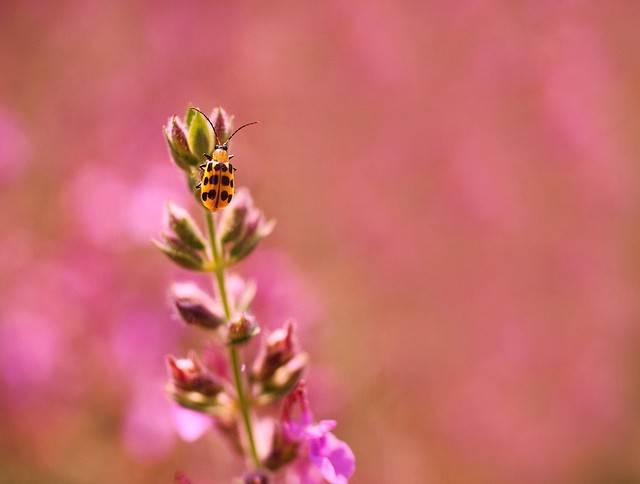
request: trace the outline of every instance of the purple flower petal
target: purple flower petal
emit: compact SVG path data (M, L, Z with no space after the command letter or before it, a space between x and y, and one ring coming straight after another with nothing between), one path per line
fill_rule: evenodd
M344 442L340 440L328 431L325 435L310 442L310 460L320 471L324 478L332 484L342 484L347 483L349 478L355 470L355 458L354 454L348 445Z

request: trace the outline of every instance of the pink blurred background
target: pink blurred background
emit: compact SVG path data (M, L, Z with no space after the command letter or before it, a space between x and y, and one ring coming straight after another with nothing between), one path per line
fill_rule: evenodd
M640 482L639 220L640 4L634 1L413 1L297 2L39 1L3 2L0 8L0 399L0 482L171 482L174 470L182 470L198 482L226 482L241 473L241 465L214 433L193 444L181 443L171 425L163 389L165 353L182 354L202 338L172 318L165 293L171 281L195 279L172 265L148 243L160 230L165 200L169 198L199 213L169 157L161 129L171 114L183 114L189 102L208 110L220 104L241 122L262 121L233 140L238 184L250 187L258 205L279 221L274 234L240 272L258 278L257 316L269 327L295 316L313 363L309 378L316 417L338 419L337 435L351 445L358 459L354 483Z

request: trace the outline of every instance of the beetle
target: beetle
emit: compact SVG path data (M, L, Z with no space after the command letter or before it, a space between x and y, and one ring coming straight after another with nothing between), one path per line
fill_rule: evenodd
M235 134L242 129L250 125L258 123L256 121L245 124L237 129L228 137L224 143L219 144L220 139L212 122L200 109L193 107L191 108L202 114L212 127L216 140L215 148L212 154L204 153L207 162L199 166L203 169L201 181L196 185L196 189L200 188L200 198L204 206L213 212L220 210L228 206L232 199L234 194L234 173L237 169L230 163L230 159L235 155L228 155L228 143Z

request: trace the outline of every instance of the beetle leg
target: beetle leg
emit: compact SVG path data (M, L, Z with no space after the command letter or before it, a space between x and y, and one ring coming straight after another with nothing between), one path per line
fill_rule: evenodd
M212 159L212 157L206 153L203 154L208 161L211 161Z

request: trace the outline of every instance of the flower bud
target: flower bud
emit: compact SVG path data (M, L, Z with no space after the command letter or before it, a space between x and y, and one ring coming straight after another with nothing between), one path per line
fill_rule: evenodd
M190 110L195 113L191 119L191 122L189 127L188 138L189 145L193 154L200 160L204 153L208 154L212 153L214 145L214 136L211 127L208 122L202 114L195 110Z
M236 262L246 257L258 244L264 238L271 233L275 225L275 220L266 221L263 212L255 206L252 198L248 189L241 187L235 192L234 204L224 211L220 223L221 241L230 255L232 262Z
M195 156L190 150L186 132L178 117L173 115L168 124L169 128L164 127L165 137L169 147L171 155L175 163L182 169L188 171L193 167L198 167L200 157Z
M243 484L269 484L269 480L267 474L261 471L252 471L244 477Z
M186 133L183 127L178 120L178 119L175 115L171 120L171 132L170 136L174 146L179 152L184 153L190 153L190 151Z
M172 300L181 318L185 323L207 329L216 329L225 323L225 318L221 312L210 297L193 283L176 283L171 286L170 292Z
M308 354L300 351L294 333L294 325L290 320L284 327L277 330L268 336L258 355L255 360L251 373L251 380L256 386L256 392L262 405L276 400L286 394L297 383L308 363Z
M161 240L152 239L152 243L172 260L183 268L200 271L205 270L205 262L201 254L184 243L176 234L169 232L163 232L161 235Z
M185 407L201 411L211 407L221 405L217 398L223 389L222 383L201 364L193 353L187 358L182 358L178 359L171 355L167 356L166 362L170 380L167 385L167 391L177 403Z
M249 210L254 210L253 203L249 190L244 187L241 187L235 190L234 199L234 203L222 212L220 223L221 242L224 244L235 241L242 235L246 218Z
M297 457L297 453L299 445L297 442L293 442L284 435L281 428L278 425L273 433L271 447L268 454L262 463L263 463L264 467L272 471L276 470L287 464Z
M195 223L186 210L173 203L168 202L166 211L167 215L167 227L161 235L160 240L152 240L152 243L170 258L179 265L187 269L203 271L209 269L208 265L204 263L206 258L205 249L205 241L203 236Z
M232 132L233 125L232 127L233 116L229 116L227 112L223 108L219 106L212 111L211 119L215 127L216 132L221 139L217 140L215 144L221 144L228 140L228 138Z
M222 384L209 372L193 353L187 358L176 359L172 354L168 356L166 361L171 381L176 387L182 390L198 392L206 396L213 396L218 394L223 388Z
M229 273L226 282L227 294L232 307L234 307L237 312L248 312L252 302L255 297L257 288L256 284L254 280L246 280L234 273Z
M205 250L206 243L203 235L195 222L186 210L172 202L167 201L167 224L169 229L185 244L191 248L197 250Z
M308 363L309 359L307 353L299 353L284 365L278 368L269 379L261 382L258 386L257 394L259 403L263 405L276 401L287 394L299 381Z
M238 319L230 324L228 328L227 345L238 345L246 342L259 333L260 329L253 317L247 314L241 314Z
M275 226L275 220L265 221L263 213L262 212L247 217L247 221L245 225L244 236L236 242L229 252L232 260L237 261L244 259L253 251L260 241L270 234Z
M261 348L254 362L251 375L253 380L263 382L271 378L278 368L284 365L293 358L297 349L297 342L294 332L294 322L288 321L283 328L278 329L267 336L264 344Z

